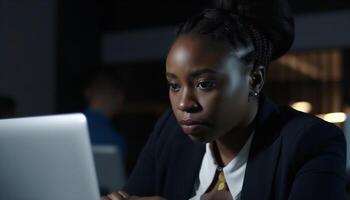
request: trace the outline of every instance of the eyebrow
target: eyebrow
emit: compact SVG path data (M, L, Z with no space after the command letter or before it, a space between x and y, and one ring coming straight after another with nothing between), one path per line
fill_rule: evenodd
M197 70L190 73L190 77L193 78L197 77L204 74L217 74L219 73L215 70L207 68L205 68L203 69ZM172 78L176 79L178 77L174 74L169 72L166 72L166 76Z
M195 77L205 74L217 74L219 73L215 70L209 68L205 68L203 69L197 70L193 72L190 73L190 75L192 78Z

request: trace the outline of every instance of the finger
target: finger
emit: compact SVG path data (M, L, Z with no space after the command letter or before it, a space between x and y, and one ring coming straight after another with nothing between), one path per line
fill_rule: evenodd
M119 194L124 198L128 198L129 197L128 193L127 193L124 191L118 191Z
M107 196L102 196L102 199L100 200L113 200L113 199Z
M106 199L109 200L124 200L124 197L118 193L116 192L114 192L106 196L110 199Z

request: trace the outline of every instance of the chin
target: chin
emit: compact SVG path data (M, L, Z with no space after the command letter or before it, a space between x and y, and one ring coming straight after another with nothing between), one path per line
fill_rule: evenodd
M193 142L200 143L204 144L212 142L213 140L210 139L204 136L199 136L189 135L189 137Z

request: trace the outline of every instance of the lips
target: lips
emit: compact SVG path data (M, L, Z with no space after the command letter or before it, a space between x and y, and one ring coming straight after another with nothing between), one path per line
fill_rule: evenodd
M187 134L191 134L190 135L198 133L202 131L206 128L208 124L202 121L200 121L189 119L185 119L187 120L182 120L179 122L181 126L183 131Z
M203 124L203 122L189 119L185 119L187 120L181 120L180 123L182 125L190 126L193 125Z

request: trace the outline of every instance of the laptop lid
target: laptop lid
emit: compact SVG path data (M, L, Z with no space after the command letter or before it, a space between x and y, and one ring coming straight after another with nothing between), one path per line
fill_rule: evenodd
M81 114L68 114L64 115L60 115L33 117L0 120L0 199L23 200L75 200L79 199L90 200L96 200L100 199L91 148L85 116Z

